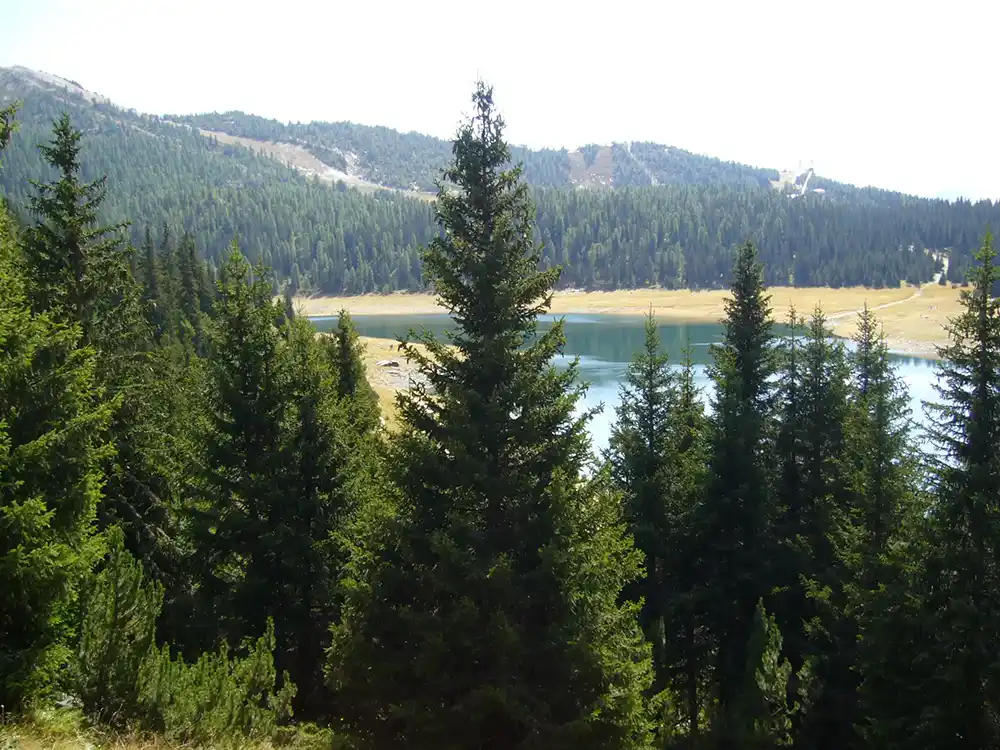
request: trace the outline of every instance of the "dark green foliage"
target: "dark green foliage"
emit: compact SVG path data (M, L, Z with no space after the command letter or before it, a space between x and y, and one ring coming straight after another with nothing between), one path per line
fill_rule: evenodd
M212 395L209 403L210 423L203 437L205 469L199 481L200 500L192 506L193 542L198 552L197 569L199 626L192 630L192 639L204 649L222 637L233 643L258 631L265 617L275 620L277 668L288 671L301 690L298 709L309 718L317 718L329 709L323 696L322 655L337 605L334 589L341 561L334 535L343 521L375 489L370 427L355 420L365 413L352 394L339 394L340 374L317 340L315 330L306 319L285 320L263 268L252 270L235 246L229 260L222 267L213 321L209 372Z
M769 381L776 368L769 297L765 294L762 271L754 245L748 242L739 250L735 266L731 300L727 300L723 343L714 349L715 363L711 372L716 388L712 421L711 454L705 501L699 507L695 530L697 550L702 563L702 606L716 649L712 679L718 714L713 728L724 737L739 737L748 729L738 709L756 605L774 587L776 545L772 532L775 514L770 492L772 484L771 452L774 410L774 388Z
M383 559L370 567L365 583L356 583L331 651L331 670L345 718L367 747L403 743L413 748L518 747L638 748L649 745L649 722L643 692L649 685L649 658L635 620L636 606L617 602L621 590L637 575L638 557L619 519L618 500L600 475L589 482L580 475L587 448L584 419L572 416L576 401L575 368L558 373L549 362L564 340L560 324L535 338L536 317L547 308L556 271L537 271L538 252L530 238L531 204L517 170L503 170L510 159L490 91L481 85L474 96L475 115L456 138L453 162L444 176L457 190L439 189L437 208L445 233L425 254L425 264L443 303L458 323L452 349L429 335L421 337L430 354L408 349L428 383L399 400L405 426L395 463L404 504Z
M16 113L20 105L19 101L0 109L0 152L9 144L10 140L17 128L17 124L15 120Z
M564 266L560 286L611 288L648 286L718 288L728 283L732 248L750 235L759 243L768 284L883 286L930 279L939 264L921 249L950 250L950 276L962 278L983 224L1000 222L998 204L934 201L829 182L826 197L811 194L792 200L767 185L774 172L731 164L644 142L610 147L618 179L614 190L572 190L568 152L512 149L512 157L524 162L524 176L535 190L537 238L544 243L543 263ZM0 71L0 89L23 99L22 131L12 142L0 188L17 203L26 203L28 179L50 176L33 146L47 137L50 121L66 108L89 138L83 166L86 179L109 175L109 192L101 220L133 219L133 242L141 244L145 226L184 227L194 235L205 258L218 267L236 235L250 258L273 268L280 281L299 279L297 289L347 294L426 288L418 251L437 234L432 205L397 192L379 191L369 194L308 179L268 157L203 136L193 129L104 105L84 104L70 94L56 96ZM190 118L201 126L253 137L303 143L357 158L352 169L363 176L393 187L428 189L449 155L448 143L423 136L343 123L288 126L236 113Z
M106 560L85 593L82 604L83 615L76 666L77 680L76 690L85 712L96 721L121 727L143 716L138 675L153 646L156 623L162 605L163 587L144 580L142 565L134 560L125 548L124 535L119 528L111 528L106 535L108 550Z
M849 413L847 459L853 471L852 490L860 517L859 561L865 588L873 588L880 581L886 553L905 525L910 526L914 520L916 460L910 441L910 417L905 383L900 380L889 359L888 347L874 314L866 305L859 315L854 350L849 356L853 372L851 395L854 407Z
M276 313L269 282L262 268L251 278L251 269L235 245L221 271L212 336L209 375L212 386L209 405L210 422L202 461L206 471L199 485L203 499L193 507L194 542L201 551L199 562L200 593L209 608L199 626L208 629L200 642L212 645L220 634L236 642L253 633L274 610L263 603L270 600L274 581L268 569L278 551L260 542L276 529L274 514L284 503L285 489L283 485L284 420L292 388L288 363L279 356L283 335L275 325Z
M639 622L653 647L654 693L667 687L679 708L677 716L667 719L679 725L664 727L665 734L698 734L701 709L700 689L705 665L704 632L693 598L698 566L689 540L695 508L702 498L705 472L707 425L693 380L690 350L680 373L673 373L661 348L655 320L650 313L646 323L645 347L628 368L608 451L612 474L625 499L625 517L637 546L645 556L646 576L626 589L626 597L644 603Z
M363 359L364 346L360 341L347 310L341 310L338 316L337 328L332 334L333 343L332 352L337 379L336 393L348 403L356 423L362 430L369 430L379 423L379 410L378 397L367 378Z
M785 635L786 654L795 670L809 667L814 680L809 712L796 729L797 743L806 747L848 747L854 739L853 728L856 718L856 676L852 670L856 626L846 614L847 596L844 585L852 579L846 558L854 550L852 518L855 500L851 492L846 454L846 427L849 410L849 369L842 344L832 339L821 310L817 309L809 322L804 343L787 345L789 365L782 384L785 406L779 438L782 449L781 514L775 532L783 548L781 570L786 574L776 610Z
M94 559L93 525L104 479L101 467L109 449L102 437L111 416L111 407L98 398L95 351L80 347L80 327L55 320L51 314L31 312L20 254L7 213L0 206L0 703L15 710L55 687L71 647L78 590Z
M928 514L926 556L918 584L923 603L921 617L932 634L929 656L936 667L930 678L921 684L924 706L919 716L911 717L914 735L926 749L960 745L972 748L994 747L1000 740L1000 663L994 641L1000 630L1000 579L997 563L1000 546L1000 515L996 501L1000 496L1000 357L1000 301L991 295L1000 276L991 234L987 232L971 278L972 290L962 294L964 310L949 326L950 343L940 351L943 358L939 391L942 402L937 408L932 438L943 456L934 473L935 498Z
M109 551L103 567L97 575L86 598L77 666L77 689L87 716L102 723L160 731L173 741L204 746L232 746L272 737L279 721L290 716L295 687L285 675L281 689L275 689L276 674L272 655L275 648L274 624L268 619L264 636L243 646L246 657L233 658L224 642L218 653L204 654L195 664L187 664L179 657L171 657L169 646L157 647L153 640L155 624L161 608L163 588L143 579L143 568L126 551L121 530L108 531Z
M657 678L655 685L661 689L666 681L668 667L666 659L667 611L669 601L679 593L667 582L675 573L681 557L676 548L689 508L676 507L668 496L673 444L675 440L673 420L678 398L675 374L670 370L668 355L662 353L655 319L650 312L645 323L645 346L628 367L620 393L621 403L616 412L617 419L610 437L609 458L615 483L622 490L625 501L624 516L637 547L645 557L645 576L626 590L626 598L643 602L640 623L647 638L653 645L654 672Z
M58 181L51 183L35 183L37 192L31 203L32 211L39 221L26 232L25 251L32 279L31 296L34 309L52 311L82 327L85 342L103 347L122 336L132 292L127 252L120 234L121 226L102 226L98 224L98 211L105 195L105 179L86 183L80 182L80 132L71 125L68 116L64 115L54 124L52 144L39 146L47 162L58 172Z
M291 702L295 695L295 686L285 676L279 689L272 654L276 646L273 623L268 619L266 633L254 642L246 641L240 650L246 654L241 657L231 656L225 643L217 653L206 653L193 664L187 664L179 657L171 657L167 646L153 651L144 663L139 679L142 699L150 708L149 726L176 742L212 746L244 746L248 741L269 739L274 733L279 722L291 716Z

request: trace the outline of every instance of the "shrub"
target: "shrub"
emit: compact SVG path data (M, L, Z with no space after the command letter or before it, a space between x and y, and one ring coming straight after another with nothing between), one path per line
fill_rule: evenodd
M99 722L158 731L177 741L199 745L241 744L247 740L272 738L279 722L291 716L291 701L297 691L285 673L278 690L273 657L275 642L273 621L268 620L265 634L254 643L244 642L245 657L233 656L224 642L217 653L205 654L191 665L178 656L172 658L169 645L158 647L154 642L155 625L162 605L163 588L144 579L142 566L125 550L123 533L116 527L108 532L108 553L87 594L76 667L77 690L86 715Z

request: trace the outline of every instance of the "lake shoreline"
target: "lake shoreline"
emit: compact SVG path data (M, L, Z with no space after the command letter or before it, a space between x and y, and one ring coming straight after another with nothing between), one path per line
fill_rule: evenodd
M888 289L801 287L772 287L768 289L777 322L784 320L792 306L799 315L809 315L817 305L822 307L836 336L848 339L854 334L858 310L866 303L874 310L883 327L892 353L938 360L937 347L948 343L944 325L960 311L958 289L929 284L921 287L903 286ZM611 315L629 317L642 316L651 310L662 322L689 323L718 323L723 317L728 290L681 290L639 289L604 292L561 290L554 293L550 312L554 315ZM294 304L299 313L311 318L335 317L342 308L354 315L407 316L446 313L432 294L399 292L384 295L372 294L346 297L318 296L295 298Z

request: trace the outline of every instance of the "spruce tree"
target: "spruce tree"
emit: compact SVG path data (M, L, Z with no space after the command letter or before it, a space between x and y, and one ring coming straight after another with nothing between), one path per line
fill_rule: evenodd
M884 554L904 524L912 525L916 499L915 485L917 462L910 440L911 419L905 383L901 380L890 358L887 343L873 311L866 304L858 319L854 350L849 357L852 369L852 408L849 413L847 458L852 474L852 493L858 506L859 516L858 560L863 587L874 589L882 578L881 571L886 561Z
M637 547L645 557L645 576L625 590L626 597L643 602L640 623L653 648L654 690L663 689L668 671L666 648L668 622L666 608L668 597L675 593L668 584L668 578L676 569L679 557L675 552L679 529L678 508L670 507L668 472L674 435L673 420L678 398L676 378L670 368L667 354L662 352L659 334L654 316L650 313L646 317L644 349L634 357L625 374L625 380L620 389L620 402L610 436L608 456L615 484L621 490L625 502L624 515Z
M705 417L694 379L690 348L686 350L682 370L674 373L662 348L654 316L650 313L646 319L644 347L627 369L609 445L608 457L614 482L624 496L626 521L645 559L646 577L626 589L625 596L644 603L639 621L653 649L654 693L667 689L680 709L675 716L665 716L664 734L698 734L701 705L699 691L704 663L702 627L692 599L698 573L697 562L689 541L694 510L702 497L707 454Z
M809 321L802 350L799 404L794 423L784 422L781 431L794 433L799 463L797 493L785 493L793 502L784 508L776 533L789 551L782 611L778 619L785 635L786 654L795 670L808 669L813 683L809 712L800 717L796 730L796 743L811 748L850 747L855 740L853 727L857 704L857 685L853 667L856 626L847 613L848 557L852 551L854 502L845 455L849 400L849 370L843 346L832 338L822 311L818 307Z
M859 315L851 361L853 406L849 415L846 457L851 473L851 490L858 503L852 560L853 576L848 588L851 613L858 630L855 667L859 681L859 709L853 720L857 734L868 747L905 747L913 738L911 718L918 714L924 675L934 672L938 666L930 662L915 581L921 560L925 557L923 543L914 535L923 522L917 491L918 462L910 440L910 416L906 389L889 358L887 343L873 312L867 306Z
M101 527L120 524L126 534L128 549L141 558L153 575L169 575L176 561L170 507L174 482L168 468L176 459L165 446L171 398L163 389L165 371L153 351L156 339L143 311L142 291L130 271L133 250L123 237L124 225L104 226L98 220L108 184L104 178L88 183L81 180L81 134L64 115L55 123L52 143L40 147L44 157L58 175L53 183L35 183L36 194L30 204L37 221L25 231L25 255L31 282L29 290L34 310L50 312L59 319L81 327L84 344L93 346L97 353L99 387L118 403L106 437L117 449L104 468L106 479L104 501L98 510Z
M753 243L748 242L739 249L730 288L732 296L726 300L723 341L713 348L714 363L710 371L715 384L711 436L711 449L705 501L699 507L693 539L703 569L702 606L715 645L715 662L711 680L717 706L712 728L722 744L735 742L748 731L739 709L744 673L756 607L761 598L770 594L775 582L774 504L772 500L774 389L771 381L776 365L769 298L764 289L762 269Z
M678 375L678 399L673 418L673 441L671 455L671 506L677 509L678 524L674 532L677 558L674 562L671 603L668 619L668 659L671 664L673 690L681 699L687 721L686 734L695 738L701 730L700 721L705 707L704 690L709 663L710 640L703 611L700 606L700 591L702 583L702 566L695 532L699 506L705 499L709 450L709 425L699 391L695 383L692 346L689 341L682 353L681 368Z
M346 310L341 310L338 315L337 327L332 336L332 356L337 378L336 390L339 396L350 404L352 415L357 425L363 430L371 429L379 423L380 411L377 395L367 379L364 361L364 345L360 340L349 314Z
M59 686L57 679L72 649L76 604L81 584L99 553L94 540L94 521L103 483L102 464L110 448L102 439L114 404L102 403L97 383L94 349L81 346L81 327L56 320L51 313L31 311L27 292L26 273L7 211L0 206L0 704L15 711Z
M518 168L508 169L509 153L490 90L481 84L474 95L475 115L459 132L436 206L443 233L426 252L424 269L457 327L448 344L423 334L428 353L407 349L428 382L399 397L404 428L393 460L404 501L381 560L371 565L365 585L355 585L331 650L331 672L339 691L337 703L363 746L380 747L401 743L413 748L639 748L650 744L645 692L650 680L649 656L635 618L636 605L618 603L622 589L638 575L639 558L623 528L618 499L600 474L590 480L581 475L588 451L585 416L574 416L579 392L575 365L558 372L550 362L564 342L561 323L538 335L535 319L548 308L558 269L538 270L540 251L533 243L532 206Z
M204 474L200 481L200 500L191 508L194 538L198 551L200 597L205 611L200 623L202 648L211 647L221 634L233 643L260 631L265 617L273 614L274 578L271 571L279 551L268 544L274 525L274 513L285 500L284 467L287 410L289 406L291 382L287 361L281 356L282 334L274 325L275 309L268 280L262 268L251 278L251 269L234 242L231 253L221 270L209 362L210 391L209 412L211 421L204 439Z
M16 114L20 106L20 102L16 102L7 106L0 110L0 151L2 151L9 143L14 133L17 129Z
M119 347L125 338L133 337L138 297L130 269L131 248L124 242L123 225L106 226L99 224L98 213L106 191L106 179L85 183L80 180L81 133L72 126L66 114L54 123L53 142L39 146L45 159L59 174L54 183L34 183L37 192L29 205L38 222L26 231L25 252L32 279L31 295L34 310L50 310L81 326L85 342L106 350Z
M1000 276L992 236L988 231L976 258L978 265L971 274L972 290L962 292L963 312L952 320L948 328L950 343L939 351L943 359L938 390L941 401L934 409L931 439L942 457L934 473L934 500L929 512L927 558L920 579L921 617L932 636L930 657L936 668L920 687L925 705L911 725L920 744L926 748L964 747L987 748L1000 744L1000 660L995 639L1000 630L1000 573L996 564L1000 556L1000 453L996 450L1000 442L1000 301L992 295Z
M270 595L278 599L274 617L280 635L277 657L279 667L286 668L297 687L296 716L314 720L326 717L330 709L323 674L323 657L329 641L330 627L338 610L336 582L342 570L342 546L335 541L350 514L356 513L379 488L379 463L374 451L381 446L354 424L353 396L340 397L336 387L336 372L330 367L311 323L304 319L289 321L287 356L291 382L284 484L285 503L275 509L272 518L276 527L268 532L278 551L269 572L275 589Z

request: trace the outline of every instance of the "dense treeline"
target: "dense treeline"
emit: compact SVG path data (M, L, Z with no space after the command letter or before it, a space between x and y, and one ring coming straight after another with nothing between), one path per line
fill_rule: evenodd
M689 353L672 366L649 319L644 346L629 369L607 455L592 456L576 367L552 365L564 342L562 325L535 330L561 271L546 265L531 232L535 214L527 185L513 169L490 89L478 87L473 118L460 130L435 210L441 230L423 253L424 272L455 319L455 336L401 342L423 376L397 399L402 427L391 435L382 428L349 315L326 337L276 299L267 268L250 265L234 242L213 276L188 233L129 245L122 229L99 222L105 184L80 178L81 134L61 117L41 154L57 176L36 186L21 223L0 211L0 703L19 713L67 692L92 722L153 731L194 747L261 742L369 748L963 748L987 750L1000 744L1000 669L996 661L1000 473L1000 302L989 294L1000 273L988 233L945 349L929 454L920 451L904 394L873 313L862 312L853 349L830 337L821 309L804 321L791 310L788 332L778 335L757 250L749 240L735 254L722 342L712 352L710 411L697 394ZM9 137L10 111L0 117L0 145Z
M718 288L729 283L732 249L749 236L760 245L768 284L880 286L930 281L938 264L924 250L951 250L950 279L964 282L983 225L1000 223L1000 206L988 203L930 201L890 192L819 181L828 193L792 200L768 187L773 173L702 157L648 143L613 146L614 170L632 173L616 190L567 190L567 152L512 150L512 159L521 161L537 205L536 236L544 242L543 263L564 267L558 285L604 289L648 286ZM129 218L132 243L140 244L148 227L158 236L162 225L190 233L213 269L221 265L235 236L249 259L274 269L276 285L290 284L295 292L341 294L427 289L419 251L438 234L432 205L397 192L378 191L373 194L313 181L264 156L205 137L189 127L48 91L25 88L14 73L0 73L0 90L25 96L21 131L7 149L0 188L15 208L26 205L32 193L30 181L54 176L35 146L45 141L52 121L68 108L84 135L83 178L109 177L109 193L100 210L107 223ZM429 137L343 123L286 126L275 121L232 113L189 118L191 122L256 138L301 141L327 162L365 153L371 169L396 175L385 184L426 188L449 157L450 145ZM583 149L583 161L589 168L602 150L597 146Z

